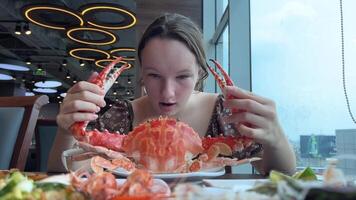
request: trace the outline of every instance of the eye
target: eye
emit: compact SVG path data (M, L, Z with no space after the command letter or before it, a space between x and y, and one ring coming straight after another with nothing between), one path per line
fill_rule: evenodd
M159 78L161 76L158 74L151 73L147 75L150 77L155 78Z
M182 79L180 80L186 79L190 77L190 75L181 75L176 77L178 78L176 79Z

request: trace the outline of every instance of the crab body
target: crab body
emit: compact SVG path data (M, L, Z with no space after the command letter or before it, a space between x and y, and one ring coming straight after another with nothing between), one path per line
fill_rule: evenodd
M157 118L142 124L137 127L123 139L122 149L126 154L126 155L133 158L141 166L155 172L173 172L183 166L204 150L202 146L202 142L198 134L190 127L186 124L169 118Z

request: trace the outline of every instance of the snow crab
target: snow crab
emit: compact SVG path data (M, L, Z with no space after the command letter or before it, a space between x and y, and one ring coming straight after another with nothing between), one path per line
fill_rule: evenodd
M72 125L71 129L75 138L80 141L80 146L89 152L97 152L111 159L111 161L99 156L93 157L91 161L92 169L96 172L101 172L102 168L113 169L121 167L130 172L139 169L145 169L154 173L178 173L191 172L230 165L238 165L255 161L261 158L248 158L240 160L236 158L224 157L219 157L219 155L230 156L249 147L253 143L252 139L241 136L229 136L209 137L201 138L190 126L183 122L167 117L160 117L158 118L149 120L139 125L126 135L118 133L114 134L107 131L101 132L97 130L86 131L86 126L89 122L79 122ZM113 67L119 59L109 65L100 73L96 79L92 82L104 88L110 88L112 84L120 73L128 67L124 66L116 70ZM111 76L110 70L114 70Z

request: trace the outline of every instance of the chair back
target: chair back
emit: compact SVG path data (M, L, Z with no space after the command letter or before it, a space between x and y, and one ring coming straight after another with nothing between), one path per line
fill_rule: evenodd
M38 96L22 96L0 97L0 114L1 118L0 129L0 137L1 141L0 145L0 169L4 169L17 168L24 171L30 147L40 109L44 105L48 103L48 96L44 95L40 95Z
M37 170L43 172L47 172L47 165L49 154L54 142L57 132L58 127L56 121L52 119L38 119L35 131L36 139L36 155L40 155L36 157L37 163Z

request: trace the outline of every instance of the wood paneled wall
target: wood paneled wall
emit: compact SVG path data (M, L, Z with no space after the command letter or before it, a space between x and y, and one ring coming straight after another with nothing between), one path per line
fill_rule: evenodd
M203 0L136 0L136 12L138 20L138 23L136 27L137 33L137 40L138 42L145 29L149 24L153 22L153 20L164 13L178 13L189 17L202 28Z
M186 16L190 18L202 29L203 4L203 0L136 0L136 14L138 21L136 28L136 44L137 46L143 33L148 26L150 24L159 16L165 13L178 13ZM138 97L143 95L143 87L136 87L135 92L135 96ZM139 63L136 59L136 73L139 77Z

